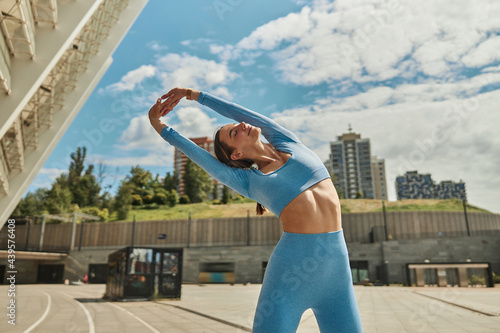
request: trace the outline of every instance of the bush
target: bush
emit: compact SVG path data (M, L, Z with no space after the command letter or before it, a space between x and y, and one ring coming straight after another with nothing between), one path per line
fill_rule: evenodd
M498 284L500 284L500 274L496 274L495 272L492 273L493 277L493 283Z
M101 219L101 221L107 221L109 218L109 212L107 208L101 209L100 209L96 207L86 207L82 209L82 213L88 214L90 215L99 216ZM90 222L97 222L92 220L91 220Z
M486 285L486 280L484 276L472 275L469 278L469 284L473 286L480 285Z
M68 212L70 213L79 212L81 213L82 211L79 206L78 204L72 204Z
M142 197L143 203L146 204L150 204L154 202L153 199L153 195L146 195Z
M189 204L190 202L190 200L188 196L186 195L184 195L180 197L179 202L181 204Z
M130 203L134 206L139 206L143 205L143 200L139 195L135 194L131 196L132 198L132 202Z
M168 196L169 191L166 190L166 189L159 187L157 188L155 188L154 191L155 194L165 194L163 195Z
M167 202L167 196L165 194L161 193L156 193L153 197L153 202L159 205L165 205Z
M131 206L129 205L123 205L119 207L118 206L116 210L117 212L117 216L118 220L123 220L127 219L129 211L130 211Z
M167 197L167 201L170 207L174 207L178 202L179 201L179 197L177 191L174 189L169 192L168 191Z

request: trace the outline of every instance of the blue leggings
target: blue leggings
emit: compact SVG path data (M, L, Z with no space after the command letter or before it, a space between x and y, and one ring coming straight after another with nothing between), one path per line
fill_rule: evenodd
M301 234L284 232L269 260L266 270L253 324L253 333L283 333L296 332L302 315L306 309L312 308L321 332L344 332L353 333L362 332L361 322L353 287L347 249L344 238L343 230L333 232L316 234Z

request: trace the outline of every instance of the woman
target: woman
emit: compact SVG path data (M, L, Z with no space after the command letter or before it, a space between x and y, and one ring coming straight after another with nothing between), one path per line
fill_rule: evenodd
M303 145L295 135L269 118L204 92L181 88L175 88L159 99L149 112L150 123L167 142L178 148L215 178L244 195L261 203L279 217L284 231L268 262L253 324L253 332L295 332L304 311L312 307L321 332L362 332L361 324L353 288L348 256L341 224L341 212L339 198L328 173L319 157ZM183 97L194 100L239 123L225 125L216 133L215 141L216 158L162 122L158 119L170 112ZM260 140L260 133L270 142L266 144Z

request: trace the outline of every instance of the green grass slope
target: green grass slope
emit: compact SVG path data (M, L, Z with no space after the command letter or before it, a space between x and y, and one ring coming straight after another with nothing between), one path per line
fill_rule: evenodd
M177 205L174 207L153 205L149 206L135 207L129 213L129 217L124 221L132 221L135 214L136 221L186 219L190 216L194 219L208 218L235 217L255 216L255 202L248 200L238 200L238 202L225 205L208 203L202 203L182 205ZM386 211L463 211L463 206L462 201L454 199L444 200L438 200L405 200L390 202L385 202ZM382 202L379 200L365 199L343 199L341 203L343 213L374 212L378 212L382 211ZM489 211L467 204L467 212L481 212L490 213ZM110 221L118 221L115 214L110 217Z

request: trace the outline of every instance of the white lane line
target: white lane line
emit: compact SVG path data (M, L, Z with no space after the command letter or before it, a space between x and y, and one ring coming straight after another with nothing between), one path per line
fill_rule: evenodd
M109 302L106 303L110 305L111 305L127 313L139 321L147 327L153 332L156 333L160 333L160 332L143 320L127 310L121 307Z
M89 333L95 333L95 328L93 320L89 312L83 304L67 293L59 292L69 297L78 303L80 307L84 310L85 313L88 321L89 329Z
M42 322L44 321L48 314L50 310L51 304L51 297L48 293L44 292L44 294L46 294L48 298L48 303L45 311L43 315L39 318L37 322L36 322L26 330L25 329L24 333L29 333L35 328Z

